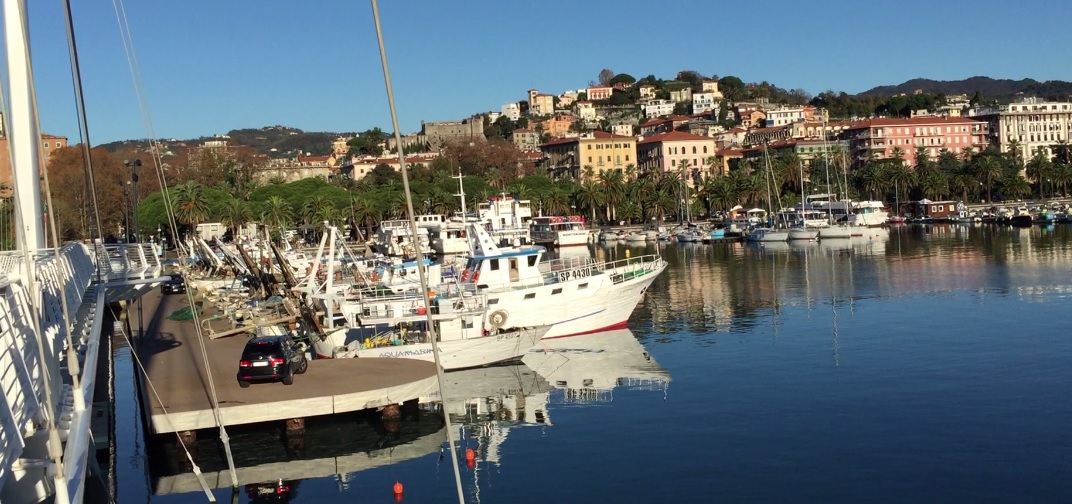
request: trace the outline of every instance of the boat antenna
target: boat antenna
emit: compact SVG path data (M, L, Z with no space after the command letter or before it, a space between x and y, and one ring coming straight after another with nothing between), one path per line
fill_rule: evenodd
M410 190L407 165L400 131L386 51L382 31L377 0L371 0L371 4L386 91L402 177L408 219L413 237L418 236L418 228L415 218L412 194ZM436 369L440 397L445 399L444 386L445 379L437 342L438 335L433 322L432 311L429 306L428 283L426 268L417 267L428 328L428 337L431 342ZM458 456L455 449L453 430L451 426L449 413L444 410L444 419L453 465L453 470L459 504L464 504L465 498L461 482Z

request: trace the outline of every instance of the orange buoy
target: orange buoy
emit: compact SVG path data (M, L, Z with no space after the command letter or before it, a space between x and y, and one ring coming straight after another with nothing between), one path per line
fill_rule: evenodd
M398 495L403 493L403 486L400 482L396 482L393 487L394 494Z
M475 458L475 453L473 449L472 448L468 448L466 452L466 460L469 461L473 461Z

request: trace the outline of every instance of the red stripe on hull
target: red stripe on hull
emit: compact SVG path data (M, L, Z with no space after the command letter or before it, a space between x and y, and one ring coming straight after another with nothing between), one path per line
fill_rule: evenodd
M592 330L557 336L542 339L558 339L563 338L583 335L602 332L606 331L619 329L623 329L627 328L627 321L622 321L622 322L610 325L605 327Z
M328 356L327 356L317 353L316 356L317 359L331 359L334 357Z

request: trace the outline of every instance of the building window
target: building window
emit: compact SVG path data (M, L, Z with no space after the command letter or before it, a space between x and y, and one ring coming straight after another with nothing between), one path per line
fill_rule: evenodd
M588 158L588 162L590 163L592 162L592 158L590 155Z
M627 155L629 154L625 155L625 161L628 162L629 160L629 155Z
M44 142L43 146L44 146L45 149L48 149L49 147L49 142Z

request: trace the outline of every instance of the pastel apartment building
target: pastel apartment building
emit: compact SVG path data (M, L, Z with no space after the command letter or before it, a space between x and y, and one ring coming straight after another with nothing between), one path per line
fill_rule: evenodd
M675 103L686 103L692 101L692 89L689 87L682 87L682 88L669 91L670 100Z
M622 170L631 165L636 165L637 153L637 143L633 137L614 134L602 131L596 131L579 137L559 139L540 145L540 149L543 154L542 165L553 178L570 178L580 180L586 167L592 167L595 178L607 170Z
M554 95L540 93L534 89L528 90L529 106L529 114L536 116L549 116L554 114Z
M1072 102L1048 102L1035 98L1028 98L1010 104L971 110L969 114L971 118L988 122L990 141L997 144L1002 152L1007 152L1013 139L1019 147L1021 157L1026 163L1039 148L1048 156L1053 156L1052 147L1059 142L1068 142L1072 133Z
M715 93L707 91L703 92L695 93L692 96L692 110L694 114L704 113L713 111L717 112L718 108L718 102Z
M539 133L530 129L515 129L511 134L511 141L520 151L525 152L535 151L538 150L539 142Z
M719 84L717 80L703 80L701 84L701 92L709 92L715 95L716 99L721 100L723 96L719 89Z
M714 138L677 131L670 131L642 139L637 145L637 168L642 172L666 172L685 175L690 186L694 184L696 176L709 174L709 164L716 152L716 142Z
M642 106L645 116L649 118L655 118L669 115L673 113L676 104L672 100L667 100L655 99L657 100L652 100Z
M587 121L595 121L597 118L596 109L593 103L588 101L578 101L574 103L573 110L574 115L575 115L582 120Z
M642 101L654 100L657 96L656 91L656 87L652 85L648 84L644 84L638 88L639 96L639 100Z
M502 106L501 111L502 116L509 118L512 121L519 121L521 114L521 110L520 105L516 102L512 103L507 103Z
M9 143L3 128L2 122L0 122L0 184L2 184L2 188L0 188L0 198L6 198L11 196L12 192L12 183L13 177L11 163ZM69 144L66 137L48 134L42 134L39 154L47 169L51 154L55 151L65 147ZM2 120L3 115L0 115L0 120Z
M607 86L595 86L587 88L586 92L588 100L593 101L603 100L611 98L614 90L613 87Z
M554 138L561 138L570 133L570 126L579 119L573 116L563 115L558 115L546 120L539 122L544 133Z
M816 108L812 106L804 106L800 107L787 107L765 110L766 114L764 121L765 127L773 127L782 126L802 121L807 122L813 122L816 118Z
M969 149L978 151L984 149L988 143L989 131L988 122L967 118L952 118L931 116L906 119L874 119L859 121L844 130L843 135L849 142L849 149L854 167L862 165L869 153L879 159L891 159L898 148L903 154L905 164L911 166L916 163L916 149L923 147L929 159L936 159L943 149L958 155Z

